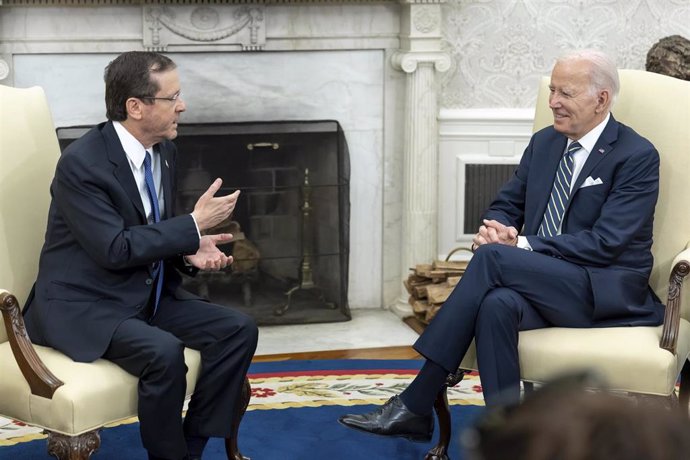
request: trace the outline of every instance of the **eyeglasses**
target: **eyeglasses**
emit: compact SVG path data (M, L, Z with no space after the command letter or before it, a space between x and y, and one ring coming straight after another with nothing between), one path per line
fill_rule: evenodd
M144 96L140 97L140 99L155 100L164 100L169 101L175 103L179 100L181 96L181 92L179 92L170 97L164 97Z

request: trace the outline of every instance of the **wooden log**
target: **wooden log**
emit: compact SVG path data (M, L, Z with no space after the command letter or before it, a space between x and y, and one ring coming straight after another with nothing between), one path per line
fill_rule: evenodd
M448 277L449 276L459 276L463 274L464 274L464 270L455 270L445 269L443 270L431 270L429 273L429 277L433 278L438 277L443 277L444 279Z
M425 277L430 278L429 273L432 269L433 268L432 264L417 264L414 269L416 275Z
M425 315L427 310L432 307L431 306L430 304L424 301L418 300L413 297L408 298L408 302L412 306L413 312Z
M411 294L418 299L424 299L428 297L427 287L429 286L429 283L428 283L424 285L414 286L413 291Z
M419 275L413 273L408 276L407 282L408 282L410 286L413 286L421 284L427 284L429 281L428 277L419 276Z
M456 286L461 278L461 276L449 276L446 281L448 285L452 287Z
M425 316L424 320L427 324L433 319L440 309L442 307L439 305L434 305L425 312Z
M448 270L455 271L459 270L464 271L468 265L468 261L444 261L438 260L434 262L433 267L434 270Z
M448 285L445 283L438 285L431 285L427 287L427 296L429 304L440 304L446 301L451 292L453 291L454 287Z

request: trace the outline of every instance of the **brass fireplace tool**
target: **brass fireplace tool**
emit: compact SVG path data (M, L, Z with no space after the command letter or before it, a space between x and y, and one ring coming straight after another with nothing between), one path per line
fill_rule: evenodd
M332 302L326 302L322 289L315 284L313 280L312 258L313 254L313 244L311 218L311 213L312 209L310 200L312 188L309 183L309 168L304 169L304 181L301 189L303 202L300 208L302 212L302 258L300 268L299 284L291 288L286 292L287 300L286 304L275 309L274 313L279 316L283 315L289 308L294 294L299 291L308 291L315 292L319 301L323 302L328 308L337 308Z

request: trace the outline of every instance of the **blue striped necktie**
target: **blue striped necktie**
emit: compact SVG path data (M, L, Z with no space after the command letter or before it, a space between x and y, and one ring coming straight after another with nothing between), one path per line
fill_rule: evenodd
M144 160L144 172L145 182L152 209L154 223L160 222L160 212L156 189L151 166L151 156L148 150L146 153ZM156 293L154 307L152 317L155 315L159 302L162 290L164 269L163 268L163 260L153 263L153 276L156 281Z
M557 235L571 194L571 182L573 174L573 169L574 161L572 155L577 151L583 147L577 142L572 142L560 161L553 185L549 202L543 217L538 233L539 236L553 236Z

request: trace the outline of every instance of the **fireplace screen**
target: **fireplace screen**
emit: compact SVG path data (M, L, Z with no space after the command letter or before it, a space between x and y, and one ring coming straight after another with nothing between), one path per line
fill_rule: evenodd
M191 212L197 199L218 176L224 183L218 195L225 195L239 188L241 192L233 217L208 233L228 232L234 234L234 241L220 248L234 257L234 264L220 272L200 272L193 278L185 277L185 288L217 303L238 309L254 317L260 325L344 321L350 318L347 299L349 239L349 156L342 129L336 121L306 121L302 122L277 122L186 124L179 126L176 144L178 149L176 210L178 214ZM57 133L63 148L84 129L60 128Z

